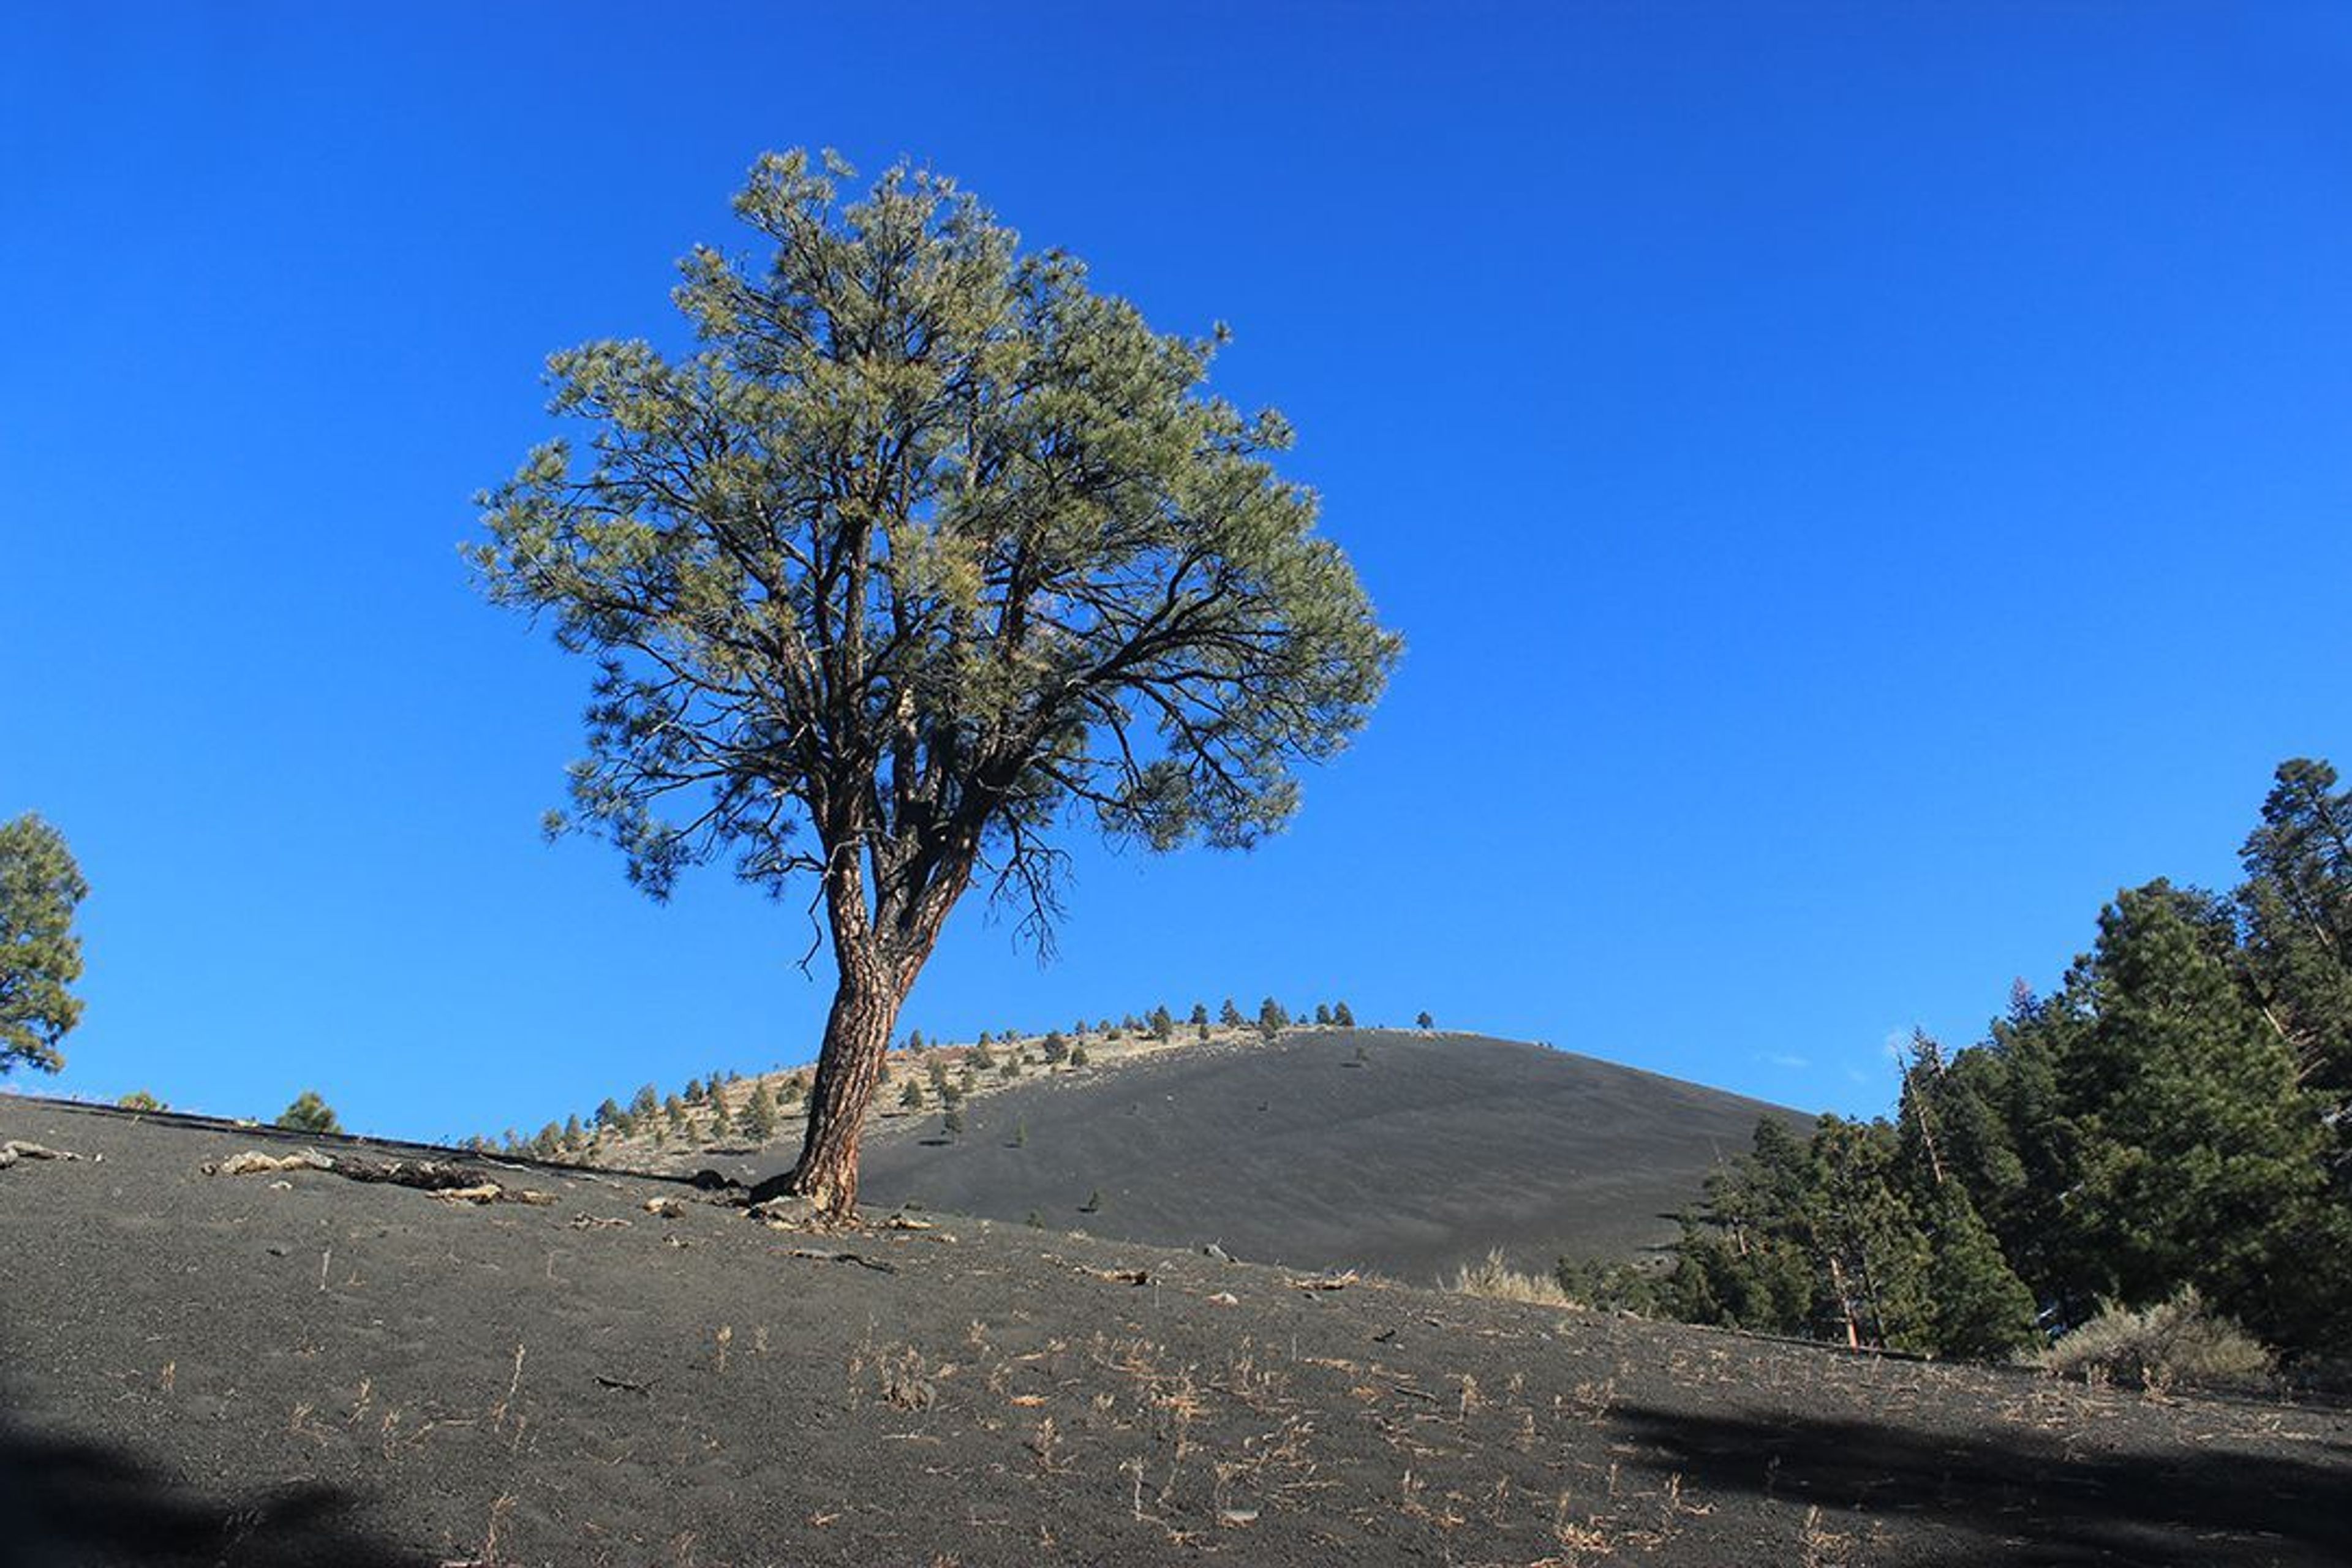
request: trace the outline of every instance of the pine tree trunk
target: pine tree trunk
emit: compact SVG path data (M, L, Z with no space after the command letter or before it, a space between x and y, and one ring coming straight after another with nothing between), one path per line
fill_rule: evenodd
M755 1190L754 1198L770 1195L769 1187L811 1199L825 1217L845 1219L853 1213L857 1197L860 1141L904 994L894 966L882 962L869 948L836 952L840 973L809 1099L807 1126L800 1161L787 1178Z

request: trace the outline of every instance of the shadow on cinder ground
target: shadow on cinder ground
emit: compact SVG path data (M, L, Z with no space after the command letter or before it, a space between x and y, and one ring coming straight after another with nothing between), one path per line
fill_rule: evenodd
M1849 1533L1867 1530L1866 1515L1906 1517L1977 1541L1926 1561L1940 1563L2125 1563L2158 1568L2223 1563L2336 1564L2352 1561L2352 1509L2340 1471L2284 1457L2179 1450L2165 1454L2067 1454L2060 1444L2021 1430L1948 1435L1864 1421L1715 1415L1635 1406L1612 1413L1622 1429L1658 1452L1647 1464L1679 1473L1696 1491L1746 1491L1800 1507L1819 1506L1824 1529Z
M131 1452L116 1446L35 1431L15 1418L0 1417L0 1568L91 1568L102 1564L218 1564L232 1568L430 1568L425 1556L372 1538L352 1521L357 1500L340 1489L311 1482L241 1498L207 1499L173 1485Z

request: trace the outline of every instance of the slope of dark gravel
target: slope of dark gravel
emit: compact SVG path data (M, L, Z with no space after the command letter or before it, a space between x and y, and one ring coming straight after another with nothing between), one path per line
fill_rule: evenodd
M1723 1156L1748 1149L1759 1117L1778 1115L1802 1128L1811 1120L1788 1109L1567 1052L1470 1036L1318 1030L1290 1035L1276 1046L1187 1049L1094 1073L1026 1079L970 1106L965 1134L949 1142L927 1118L924 1136L896 1131L874 1140L864 1181L873 1199L1081 1229L1097 1235L1181 1247L1217 1242L1238 1258L1304 1267L1356 1267L1424 1284L1500 1247L1522 1268L1546 1273L1559 1256L1625 1258L1674 1239L1676 1212L1699 1199L1703 1179Z
M2333 1563L2347 1560L2352 1422L2328 1411L2071 1390L2021 1373L1936 1367L1360 1281L1329 1290L1282 1269L940 1215L938 1230L774 1230L674 1183L580 1173L493 1171L553 1203L472 1205L317 1171L208 1176L199 1167L267 1139L0 1097L0 1139L31 1139L88 1156L0 1171L0 1563L428 1565L1335 1563L1593 1564ZM686 1199L674 1219L643 1207L656 1196Z

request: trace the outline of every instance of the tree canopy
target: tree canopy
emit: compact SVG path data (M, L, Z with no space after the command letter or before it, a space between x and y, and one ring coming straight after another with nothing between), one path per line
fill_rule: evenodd
M2352 1118L2347 1118L2347 1041L2352 1041L2352 807L2328 764L2298 758L2282 765L2243 857L2249 880L2229 900L2160 880L2121 890L2099 915L2096 941L2046 998L2019 984L1985 1040L1947 1060L1929 1039L1915 1040L1895 1124L1824 1121L1803 1143L1768 1122L1754 1151L1714 1177L1705 1210L1687 1226L1664 1304L1703 1320L1961 1354L1990 1354L2089 1321L2109 1303L2148 1309L2190 1290L2292 1353L2339 1353L2352 1343Z
M83 973L80 941L71 929L76 910L89 890L61 834L39 816L29 813L0 825L0 1074L20 1065L52 1073L63 1068L60 1041L79 1019L84 1004L68 990Z
M590 427L586 451L554 440L485 500L488 540L470 552L492 600L548 618L561 645L596 660L586 757L573 766L568 818L617 844L637 885L661 898L685 868L727 857L738 877L778 893L811 877L840 975L796 1184L836 1208L855 1191L855 1131L897 1011L954 902L976 879L1019 904L1027 931L1048 943L1065 859L1050 831L1073 814L1150 847L1250 846L1297 809L1297 763L1332 757L1362 723L1399 652L1338 547L1316 534L1316 498L1271 466L1291 437L1279 414L1243 411L1203 390L1218 342L1155 332L1131 303L1090 289L1084 266L1059 251L1023 252L1013 232L946 177L899 165L844 204L841 163L793 153L760 159L734 208L771 248L760 266L705 247L688 256L676 296L699 347L671 356L643 342L600 342L552 356L553 411Z

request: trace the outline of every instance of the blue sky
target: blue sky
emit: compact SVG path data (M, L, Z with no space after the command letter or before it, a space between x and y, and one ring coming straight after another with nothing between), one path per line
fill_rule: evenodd
M607 334L677 342L671 264L698 240L746 247L726 202L761 149L833 144L869 172L903 153L960 177L1035 244L1066 247L1167 331L1234 323L1218 389L1286 410L1302 437L1290 460L1410 652L1355 751L1311 777L1295 830L1249 856L1079 852L1059 959L1042 968L976 900L960 910L904 1020L936 1037L1270 994L1549 1042L1810 1108L1884 1109L1890 1035L1974 1039L2016 976L2053 982L2116 889L2157 875L2225 886L2275 763L2299 753L2352 761L2345 589L2352 581L2352 16L2334 5L694 6L690 29L644 6L215 5L11 8L0 24L0 816L37 808L64 829L89 875L87 1012L62 1078L16 1086L268 1115L315 1085L358 1127L425 1136L536 1124L642 1082L809 1059L828 991L796 970L808 922L709 871L660 907L633 893L608 847L538 837L578 741L587 670L476 595L456 550L477 528L471 499L545 436L543 356Z

